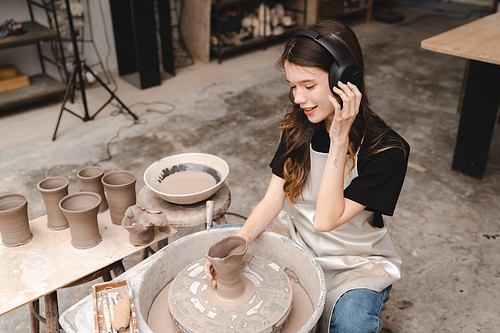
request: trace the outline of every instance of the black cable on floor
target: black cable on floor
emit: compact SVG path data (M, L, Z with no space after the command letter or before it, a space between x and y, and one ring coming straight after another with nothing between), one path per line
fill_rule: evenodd
M236 213L229 212L225 212L226 215L231 215L236 216L245 220L248 218L246 217Z
M117 131L115 135L106 143L106 151L107 157L98 161L93 164L98 166L100 163L110 161L112 158L112 156L109 148L112 142L119 138L120 132L124 129L129 129L135 125L140 124L144 125L148 123L146 119L140 119L146 114L152 112L158 113L166 115L174 111L175 109L175 105L171 103L162 101L148 102L144 102L140 101L133 104L129 106L130 109L135 106L140 105L150 106L151 105L164 105L171 108L165 111L161 111L153 108L146 108L146 110L139 115L137 120L135 120L131 117L129 113L125 112L123 107L118 104L112 104L118 109L109 113L113 117L122 114L128 119L132 120L132 124L125 126L120 127Z

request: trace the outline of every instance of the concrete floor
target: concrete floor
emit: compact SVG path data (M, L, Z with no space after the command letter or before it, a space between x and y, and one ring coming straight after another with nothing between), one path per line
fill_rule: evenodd
M369 90L373 109L409 142L411 149L409 169L395 214L387 219L392 236L403 260L403 278L395 284L383 315L386 332L498 332L500 328L500 230L500 139L497 125L485 175L480 181L450 170L458 122L457 106L465 60L420 49L419 41L467 22L434 18L425 18L404 26L376 22L364 23L362 17L346 18L357 34L363 47ZM0 193L16 192L28 196L30 219L45 214L45 207L35 185L46 176L64 176L70 178L70 194L81 189L75 173L83 167L96 164L108 171L123 169L133 172L138 177L137 190L144 186L143 173L150 164L165 156L187 152L203 152L221 156L231 167L227 182L232 194L231 212L247 216L264 194L271 175L268 164L275 150L279 135L278 126L288 104L288 87L282 72L276 70L274 64L282 45L278 45L224 60L221 65L214 61L178 69L176 77L164 80L161 86L141 91L119 78L117 94L141 119L136 126L125 114L116 114L115 107L108 107L93 120L85 123L68 113L64 113L56 142L51 141L60 106L59 100L0 115ZM28 307L24 306L0 317L0 332L29 332ZM58 291L60 313L90 293L90 284ZM108 96L103 88L87 89L90 111L95 111ZM426 8L398 7L408 23L421 15L437 12ZM137 263L138 256L131 256L124 261L127 268ZM243 222L235 216L228 216L228 222ZM476 12L468 20L479 17ZM68 107L81 110L76 104Z

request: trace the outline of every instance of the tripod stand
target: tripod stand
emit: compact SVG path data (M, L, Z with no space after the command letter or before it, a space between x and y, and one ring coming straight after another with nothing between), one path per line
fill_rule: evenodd
M85 122L94 119L97 115L100 112L115 98L125 110L137 121L138 117L123 103L91 69L85 62L80 60L80 57L77 42L77 33L74 28L72 15L69 0L65 0L71 39L73 45L74 55L74 61L71 73L67 85L60 112L56 127L53 136L52 141L55 141L58 129L63 112L66 111ZM82 72L82 67L88 72L108 91L111 96L108 101L101 106L91 117L89 114ZM84 109L84 117L66 108L66 103L71 93L71 90L74 84L76 89L77 80L78 78L80 92L81 92Z

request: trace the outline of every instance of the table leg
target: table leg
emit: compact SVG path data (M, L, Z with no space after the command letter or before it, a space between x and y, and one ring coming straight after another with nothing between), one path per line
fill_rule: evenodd
M39 313L39 301L38 299L29 304L30 319L31 327L31 332L34 333L39 333L40 331L40 322L34 312Z
M479 179L483 177L485 169L490 145L500 101L500 66L483 62L471 60L470 62L461 105L462 106L456 143L452 165L452 169L472 177Z
M44 296L45 305L46 321L47 331L50 333L60 333L58 318L59 319L58 305L57 300L57 291L55 291L50 294Z

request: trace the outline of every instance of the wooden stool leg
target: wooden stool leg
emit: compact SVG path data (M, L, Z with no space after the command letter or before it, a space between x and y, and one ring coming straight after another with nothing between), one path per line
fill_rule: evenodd
M115 278L125 272L125 269L121 260L120 260L117 266L114 268L112 270L114 274Z
M107 282L112 280L112 278L110 272L107 272L103 274L102 277L104 282Z
M141 261L146 260L144 259L148 258L149 254L149 247L142 249L141 252L141 256L140 254Z
M157 242L157 249L159 250L161 249L169 244L169 239L167 238L164 239Z
M55 291L49 294L44 297L45 305L46 321L47 331L50 333L60 333L59 327L59 323L58 322L59 316L57 298L57 291Z
M227 224L225 216L225 214L222 215L214 220L214 224L216 225Z
M31 327L31 332L34 333L39 333L40 322L34 312L39 313L39 300L36 300L29 304L30 319Z

